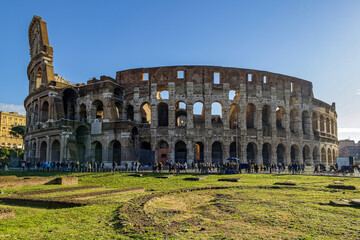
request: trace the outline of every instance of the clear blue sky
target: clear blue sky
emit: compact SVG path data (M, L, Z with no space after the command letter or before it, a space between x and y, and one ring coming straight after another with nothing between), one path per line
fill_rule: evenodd
M50 43L54 48L54 71L72 82L85 82L91 77L103 75L115 76L116 71L130 68L172 65L215 65L257 69L285 74L305 79L313 82L315 97L329 103L336 102L337 107L340 138L349 137L360 141L360 1L318 1L314 0L302 1L285 0L247 1L184 1L89 1L36 1L19 1L13 0L0 2L0 24L2 33L0 40L0 64L1 82L0 108L5 110L10 108L9 104L21 105L28 92L28 84L26 69L29 62L28 27L33 15L39 15L47 22Z

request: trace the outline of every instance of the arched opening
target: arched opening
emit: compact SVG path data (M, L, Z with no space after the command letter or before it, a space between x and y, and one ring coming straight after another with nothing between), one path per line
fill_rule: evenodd
M238 128L239 130L240 126L240 107L236 104L232 104L230 105L229 114L229 125L230 129L234 129Z
M41 67L39 67L36 73L35 78L35 89L39 88L42 82L42 71Z
M298 114L296 110L294 109L293 108L290 112L290 129L291 133L297 133L298 128L297 123L297 118Z
M179 102L175 104L175 117L176 123L175 121L175 126L181 126L179 127L186 126L187 122L187 116L186 107L186 103L182 102Z
M326 133L329 134L330 134L330 122L329 118L326 118Z
M151 107L149 103L143 103L140 110L141 116L141 122L143 123L147 123L151 124Z
M265 166L270 166L271 164L271 145L268 143L264 143L262 148L263 164Z
M116 119L121 119L122 115L122 104L120 102L116 102L115 105L116 115Z
M251 142L247 145L247 159L248 163L255 163L257 152L257 147L255 143Z
M141 142L139 151L138 155L139 161L142 165L147 165L153 161L152 154L151 146L149 142L144 141L142 142Z
M200 163L204 162L204 146L202 142L196 142L195 145L195 152L194 154L195 158L195 162Z
M126 112L127 120L134 121L134 107L131 105L127 105L126 110Z
M324 119L323 115L320 115L320 130L321 132L325 132L325 127L324 129L325 122L324 124Z
M40 146L40 161L45 161L46 163L47 159L46 157L47 147L47 143L44 141L43 141Z
M66 119L74 120L75 118L76 100L77 102L78 94L72 89L68 88L63 92L63 96L62 98L63 102L64 114Z
M332 156L333 164L337 163L336 162L336 156L334 148L332 152Z
M80 111L79 113L80 117L80 121L86 122L87 118L86 106L85 104L81 104L80 107Z
M100 163L102 163L102 144L98 141L97 141L93 143L94 147L95 162Z
M159 100L169 99L169 93L168 89L164 88L159 88L156 95L156 98Z
M254 104L251 103L247 105L246 110L246 125L248 129L252 129L255 128L255 120L256 108Z
M222 144L219 142L217 141L212 144L212 163L218 164L223 163L223 158L222 154L223 156Z
M175 161L181 163L185 163L187 160L187 151L186 144L182 141L178 141L175 145Z
M329 148L327 151L327 158L328 162L327 160L328 165L332 165L333 164L332 161L331 149Z
M321 162L322 164L326 164L327 163L326 158L326 151L324 147L321 149Z
M229 93L229 100L239 100L239 91L237 90L230 90Z
M310 134L310 116L308 111L303 111L302 114L302 128L303 134L308 135Z
M213 102L211 106L211 120L212 124L222 124L222 106L220 102Z
M160 103L158 106L158 126L168 126L168 105L165 103Z
M230 150L229 154L230 152L230 157L234 157L237 158L239 152L238 151L236 142L235 141L231 143L230 146Z
M117 87L114 89L114 97L120 99L122 99L122 92L121 88Z
M114 140L110 145L111 149L113 166L117 165L120 166L121 164L121 145L119 141L118 140Z
M205 122L205 115L204 104L201 102L195 102L195 104L193 106L193 122L195 125L198 124L204 124Z
M291 163L293 164L297 163L295 164L300 164L299 157L299 149L297 145L292 145L291 148Z
M269 105L264 105L262 109L262 120L263 136L271 136L271 117L271 109Z
M277 129L285 129L285 123L286 115L284 107L280 106L276 108L276 125Z
M320 163L319 159L319 155L318 148L315 146L313 150L313 160L314 164L319 164Z
M38 123L38 113L39 115L38 109L38 105L36 104L34 108L34 115L33 120L34 118L34 124Z
M168 154L169 146L167 142L165 141L160 141L159 145L158 156L158 161L164 163L162 164L167 164L168 162Z
M315 134L318 130L319 129L317 115L315 112L313 112L312 117L312 123L313 133Z
M54 162L60 162L60 142L57 140L56 140L52 143L51 150L51 161Z
M311 154L310 149L306 144L303 148L302 154L303 158L303 162L306 166L310 166L312 165L311 158Z
M277 156L277 162L278 164L282 164L284 163L285 165L285 146L283 144L279 144L277 147L277 152L276 150Z
M104 117L104 109L102 101L98 100L95 100L92 104L92 118L95 119L93 118L99 119L103 119Z
M334 121L332 118L331 123L331 128L330 126L331 130L331 134L334 135Z
M76 144L77 152L77 159L78 159L80 163L84 163L85 161L85 152L86 152L85 148L85 144L81 142L80 142Z
M42 106L41 109L41 122L45 122L48 121L49 109L49 105L47 101L45 101Z

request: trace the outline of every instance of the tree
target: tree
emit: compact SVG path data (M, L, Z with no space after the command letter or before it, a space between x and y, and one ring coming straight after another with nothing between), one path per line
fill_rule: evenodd
M10 152L9 148L0 148L0 163L2 166L6 164L8 165L10 162Z
M25 126L18 125L18 126L13 127L10 132L10 134L14 136L15 137L20 137L21 135L22 139L25 133Z

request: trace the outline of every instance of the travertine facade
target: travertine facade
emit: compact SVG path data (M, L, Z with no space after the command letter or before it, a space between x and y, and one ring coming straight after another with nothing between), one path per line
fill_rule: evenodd
M313 97L312 82L288 76L263 71L213 66L179 66L133 69L117 72L115 79L105 76L87 81L87 84L72 84L53 73L53 51L49 44L45 22L38 17L34 17L30 25L29 32L31 61L28 68L29 85L29 95L25 100L25 107L27 111L27 130L25 138L26 157L33 161L43 160L60 161L68 160L91 161L102 161L108 166L136 160L146 164L152 161L177 161L190 163L194 161L221 162L231 156L239 158L241 162L255 161L267 164L281 162L288 164L292 162L305 163L309 165L316 163L333 164L338 153L337 126L337 116L334 104L329 105Z

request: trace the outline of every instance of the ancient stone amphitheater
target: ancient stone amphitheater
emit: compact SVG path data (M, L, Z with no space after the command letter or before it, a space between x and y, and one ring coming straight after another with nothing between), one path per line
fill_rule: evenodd
M31 162L46 161L74 161L103 162L107 167L118 166L127 161L139 161L144 164L155 161L169 162L223 162L230 157L237 157L242 162L254 162L267 164L296 162L308 165L319 163L330 165L335 163L335 158L338 154L337 123L337 115L334 102L332 106L313 97L312 82L289 76L258 70L212 66L178 66L132 69L117 72L115 78L104 76L88 80L86 84L72 84L53 72L53 50L49 43L45 21L35 15L29 27L29 37L31 61L28 68L29 94L24 103L27 113L27 126L25 138L25 158Z

